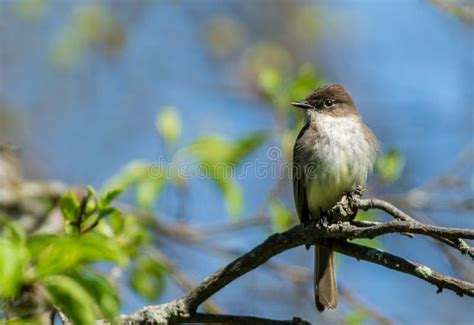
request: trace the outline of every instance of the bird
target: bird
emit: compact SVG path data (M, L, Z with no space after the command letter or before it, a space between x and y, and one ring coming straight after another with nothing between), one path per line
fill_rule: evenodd
M315 89L304 101L292 102L293 106L303 109L305 113L305 122L296 139L293 151L293 188L294 200L298 217L301 223L309 222L313 219L324 220L326 211L332 207L341 199L344 194L349 193L359 186L365 186L368 175L372 170L379 150L378 140L370 128L365 125L350 95L342 85L332 84ZM334 253L326 247L315 245L314 287L315 301L316 308L320 311L336 308L338 303L338 293L336 283Z

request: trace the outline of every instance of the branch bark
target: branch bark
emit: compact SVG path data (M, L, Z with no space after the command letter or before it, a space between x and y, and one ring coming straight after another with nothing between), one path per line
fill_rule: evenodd
M179 301L175 301L163 305L146 307L140 311L136 313L122 317L120 323L128 325L137 324L158 324L181 323L185 323L190 324L194 323L229 324L240 324L263 325L310 325L310 323L299 318L295 317L290 320L276 320L265 318L250 316L233 315L223 314L211 314L195 313L191 315L181 314L181 306ZM168 318L170 311L177 314L172 318Z
M461 296L465 295L474 297L474 284L439 273L426 266L418 264L386 252L347 242L346 239L365 238L371 238L391 233L418 234L445 240L449 243L458 241L462 238L469 239L474 239L474 230L466 229L439 227L420 223L389 203L384 201L373 199L362 200L355 196L339 203L332 211L333 217L336 213L343 218L348 215L357 208L366 209L379 208L392 215L396 219L387 223L379 223L353 224L349 222L339 222L327 225L315 222L297 225L287 231L271 235L261 244L232 262L206 279L182 297L168 304L147 307L138 312L122 317L120 321L123 324L137 324L145 321L169 323L192 322L195 316L202 321L209 320L224 319L227 315L205 315L196 313L197 308L205 301L228 284L248 272L263 264L272 257L284 251L298 246L316 244L326 246L345 255L360 259L411 275L437 286L439 293L443 289L450 290ZM290 321L280 321L261 319L262 323L267 322L292 324L306 322L299 319L294 319ZM250 316L231 316L228 321L239 319L242 323L246 319L257 319Z
M370 262L401 272L409 274L437 286L439 294L444 289L450 290L461 296L466 295L474 298L474 284L469 282L454 278L437 272L426 266L412 262L392 254L375 249L363 246L357 244L339 241L323 242L322 246L326 246L345 255L354 257L359 260L361 259Z
M356 196L354 202L349 203L355 204L359 208L364 210L375 209L379 209L387 213L397 219L414 223L422 224L417 220L411 217L390 203L382 200L373 198L369 199L360 199L360 197ZM465 241L460 238L456 238L452 239L445 237L436 237L432 237L441 242L458 250L463 254L468 254L474 260L474 248L470 247Z

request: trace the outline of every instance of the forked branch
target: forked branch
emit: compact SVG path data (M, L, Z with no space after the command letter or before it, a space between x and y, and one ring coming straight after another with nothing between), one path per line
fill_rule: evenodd
M286 321L279 321L248 316L222 315L210 315L195 313L199 306L210 297L230 283L246 273L260 266L274 256L289 249L299 246L316 244L326 246L345 255L377 264L401 272L414 276L436 286L439 293L443 289L450 290L461 296L466 295L474 298L474 284L439 273L426 266L412 262L389 253L348 242L347 239L366 238L372 238L390 233L398 233L428 236L458 249L462 252L471 254L473 250L463 239L474 239L474 230L466 229L441 227L420 223L388 202L376 199L361 199L359 191L352 195L344 197L330 212L330 217L339 220L349 220L348 216L358 209L380 209L391 215L396 219L386 223L355 223L348 221L342 221L327 225L320 223L300 224L284 232L271 235L262 243L213 274L182 297L169 303L156 306L149 306L137 312L123 316L120 320L121 324L161 323L190 323L195 322L208 323L212 322L266 324L306 324L307 322L298 318Z

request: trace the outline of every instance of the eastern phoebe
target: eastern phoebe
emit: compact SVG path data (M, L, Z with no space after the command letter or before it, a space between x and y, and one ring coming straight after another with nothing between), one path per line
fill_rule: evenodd
M378 148L377 138L363 122L352 99L343 86L339 85L329 85L317 89L302 102L295 102L291 104L305 110L305 123L296 140L293 153L293 178L294 198L298 216L301 222L307 222L310 218L317 219L324 217L325 212L336 204L344 194L354 190L358 185L365 186L368 173L372 170ZM314 286L316 307L319 311L336 308L338 301L333 252L323 247L315 246L315 261Z

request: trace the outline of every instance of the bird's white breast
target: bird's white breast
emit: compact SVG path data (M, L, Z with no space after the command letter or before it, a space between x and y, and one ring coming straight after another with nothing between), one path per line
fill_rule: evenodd
M352 190L356 185L365 185L368 174L371 170L375 159L376 147L368 138L363 129L362 121L356 117L336 117L320 114L315 121L319 136L315 141L313 149L314 161L314 172L307 185L307 198L311 216L318 217L320 210L327 210L337 203L344 193Z

